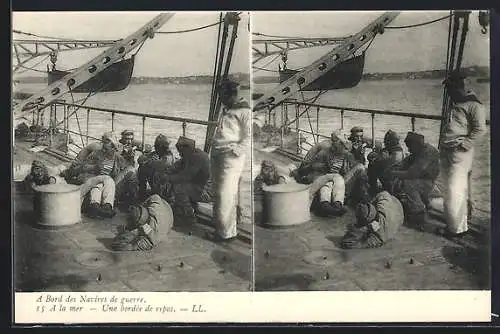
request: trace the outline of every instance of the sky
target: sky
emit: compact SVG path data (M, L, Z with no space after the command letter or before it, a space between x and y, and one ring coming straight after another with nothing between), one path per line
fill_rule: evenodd
M447 19L429 25L411 29L385 30L384 35L378 35L366 53L365 73L374 73L401 72L440 69L445 69L449 20ZM359 12L252 12L252 31L269 35L307 37L341 37L356 33L384 12ZM464 53L463 65L489 66L489 34L483 35L478 20L478 13L474 12L470 16L467 43ZM448 15L450 11L404 11L397 16L389 26L398 26L415 24L432 20ZM312 63L330 50L333 46L311 48L290 52L288 56L288 68L294 68L301 67ZM264 65L273 58L269 57L258 62L255 66ZM265 68L276 70L280 59ZM264 71L255 71L254 76L270 75ZM264 38L259 35L254 38Z
M425 26L408 29L388 30L382 35L378 35L368 51L365 66L365 73L399 72L440 69L445 67L448 30L448 19ZM211 75L213 71L217 38L217 26L199 31L180 34L156 35L154 39L148 40L137 56L134 71L134 76L170 77L206 74ZM158 12L14 12L12 21L13 29L44 35L77 39L119 39L128 36L160 13ZM251 29L255 32L276 35L306 37L337 37L356 33L383 12L294 12L287 12L252 12ZM477 12L472 12L464 58L464 66L474 65L485 66L489 65L489 35L482 35L478 21ZM159 31L169 31L189 29L216 22L219 17L219 12L177 12ZM250 37L248 29L249 13L243 13L235 48L235 52L231 67L231 72L249 73ZM104 49L60 52L57 65L60 70L77 67L100 53ZM304 49L289 53L288 68L305 66L316 60L330 50L332 46ZM447 11L406 12L401 12L390 25L395 26L413 24L431 20L448 15ZM256 76L269 75L268 71L253 72ZM265 68L277 69L278 60ZM260 61L257 66L266 64L272 57ZM36 68L46 70L47 61ZM25 75L36 75L38 73L29 71ZM27 37L14 34L17 39ZM30 62L34 65L40 58Z
M134 76L169 77L196 75L212 75L213 72L217 42L218 26L193 32L178 34L156 34L154 38L148 40L137 55L134 70ZM14 12L12 18L12 25L13 29L40 35L77 39L103 40L124 38L137 30L161 12ZM210 12L178 12L158 30L161 31L175 31L195 28L217 22L220 12ZM248 13L242 12L239 24L233 59L231 63L230 73L238 72L249 73L249 52ZM61 70L78 67L101 53L105 49L89 49L75 51L61 52L58 56L57 68ZM46 70L46 65L51 63L47 60L35 68L42 70ZM21 39L29 39L34 38L13 33L13 37ZM39 57L26 65L35 64L43 58ZM29 71L25 75L41 75L40 73Z

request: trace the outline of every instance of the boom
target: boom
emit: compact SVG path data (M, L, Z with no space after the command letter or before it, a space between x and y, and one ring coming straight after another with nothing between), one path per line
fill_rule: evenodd
M41 91L32 95L30 98L17 105L14 110L14 118L17 120L26 117L33 108L41 108L60 98L64 94L79 86L107 68L130 52L148 39L153 37L155 32L175 14L169 13L164 13L157 16L137 31L124 39L117 41L109 48L93 59L67 75L61 79L53 83Z
M379 17L356 34L347 38L341 42L339 46L335 47L329 52L316 61L277 86L268 93L266 93L255 102L254 111L260 110L266 107L272 109L297 92L302 88L307 86L355 53L361 47L372 40L377 34L383 32L383 28L393 21L399 14L399 12L386 12Z

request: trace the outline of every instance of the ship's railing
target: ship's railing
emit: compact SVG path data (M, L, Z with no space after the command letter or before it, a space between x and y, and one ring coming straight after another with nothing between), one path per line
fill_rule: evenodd
M340 130L344 130L345 120L346 113L356 113L367 114L371 116L371 124L370 128L371 136L374 144L376 136L376 116L381 115L408 119L410 131L415 131L417 120L431 120L439 122L443 118L439 115L421 114L405 112L336 106L290 100L286 100L282 105L281 110L276 108L268 113L267 123L280 130L280 148L286 151L286 135L292 133L296 136L296 149L293 153L299 156L303 153L303 144L312 147L322 138L330 137L320 132L320 124L327 118L322 118L322 112L329 111L328 118L330 120L334 117L338 117ZM300 125L305 118L309 129L305 129ZM308 135L314 142L307 141L304 134ZM281 124L277 124L278 112L282 112L279 116ZM316 116L311 118L311 110ZM294 113L294 117L291 120L290 113ZM339 113L331 113L331 111L336 111Z
M129 111L89 106L84 106L72 103L68 103L63 100L56 100L50 105L49 126L51 128L60 130L64 133L76 135L80 140L81 144L74 141L73 144L81 149L89 143L89 139L100 140L99 136L92 136L90 133L90 123L91 117L97 113L111 114L111 120L109 126L109 130L114 131L116 126L117 116L133 116L140 120L142 127L141 135L143 145L145 145L147 131L146 120L158 120L179 123L182 129L182 135L186 137L186 131L189 124L193 124L206 126L215 122L189 118L133 112ZM37 115L33 114L33 120L38 124L45 116L40 116L41 110L39 110ZM71 129L69 122L72 117L76 120L77 131ZM83 113L86 115L81 122L79 116ZM170 126L167 130L171 131Z

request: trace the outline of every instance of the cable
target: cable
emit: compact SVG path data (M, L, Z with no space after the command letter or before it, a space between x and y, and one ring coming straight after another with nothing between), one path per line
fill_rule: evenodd
M191 29L175 31L159 31L155 33L162 34L169 34L184 33L196 31L211 27L214 26L219 25L224 22L222 21L218 21L218 22L211 24L195 28Z
M304 39L304 37L298 37L284 36L272 35L255 32L252 32L252 35L259 36L274 38L292 39Z
M273 70L257 67L254 66L253 68L255 69L254 72L261 71L276 73L279 73L279 71Z
M450 15L445 16L438 19L417 24L402 26L386 26L385 29L400 29L409 28L418 27L434 23L448 18L454 14L450 14Z
M256 70L253 71L256 72L260 70L271 72L275 72L277 73L278 71L268 69L264 68L269 65L275 61L280 55L279 54L277 55L264 65L262 67L252 66L252 68Z
M66 38L56 37L50 36L40 35L32 33L25 32L17 30L13 30L13 33L16 33L31 36L35 37L51 39L60 40L72 40L74 39Z
M19 64L16 66L19 67L26 69L26 70L18 73L16 74L21 74L27 72L28 70L32 70L38 72L45 73L45 71L34 69L34 67L38 66L40 64L44 61L48 59L49 55L48 55L42 59L42 60L35 64L31 67L27 67L23 65Z

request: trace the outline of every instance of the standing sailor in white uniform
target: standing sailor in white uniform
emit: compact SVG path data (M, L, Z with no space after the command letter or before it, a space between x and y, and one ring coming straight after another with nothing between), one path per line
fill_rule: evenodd
M241 177L247 155L250 151L251 137L250 133L251 121L251 110L249 104L240 94L239 83L224 78L218 88L221 101L224 106L219 124L214 136L210 155L211 165L211 171L215 193L214 210L214 217L216 229L215 241L229 241L237 238L237 220L241 212L239 204Z
M450 120L444 129L440 146L441 160L441 169L445 183L444 202L444 215L447 227L445 234L452 236L459 236L468 231L467 221L468 201L467 197L468 181L468 174L471 170L474 154L474 149L478 141L486 131L485 109L473 91L465 89L464 75L456 71L451 73L444 82L452 103Z

